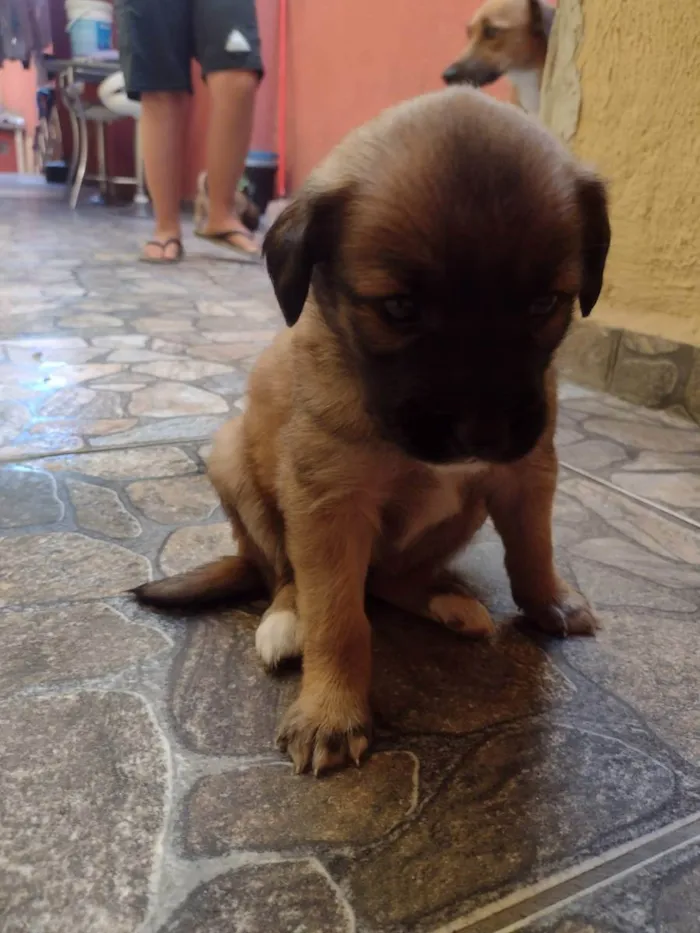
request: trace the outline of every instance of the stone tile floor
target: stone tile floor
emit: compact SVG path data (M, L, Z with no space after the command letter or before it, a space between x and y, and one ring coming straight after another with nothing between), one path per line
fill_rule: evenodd
M229 548L229 533L203 473L207 441L214 427L240 404L247 371L280 322L263 270L190 246L189 260L174 270L137 264L133 253L149 227L117 212L86 208L71 216L63 204L30 199L3 202L0 212L0 850L0 930L4 933L386 933L698 933L700 924L700 430L688 424L570 386L562 387L561 456L564 463L556 512L556 539L562 571L593 598L605 625L597 639L557 643L514 628L499 542L487 531L464 558L467 571L503 624L493 644L474 645L374 605L377 743L366 766L321 780L296 778L271 745L277 718L297 689L298 674L268 677L256 661L252 642L259 606L196 619L163 617L137 607L123 592L153 575L190 566Z

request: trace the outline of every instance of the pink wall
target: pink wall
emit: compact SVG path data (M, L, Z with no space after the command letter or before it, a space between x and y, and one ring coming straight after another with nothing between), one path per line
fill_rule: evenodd
M27 137L32 140L37 121L36 91L37 87L36 73L33 65L26 71L20 62L14 62L6 61L0 69L0 105L6 109L24 117L26 123Z
M440 75L465 44L465 24L482 0L403 0L394 6L379 0L288 0L288 58L287 93L288 183L291 190L301 182L309 171L350 129L395 102L441 86ZM278 33L278 0L256 0L266 71L257 99L253 148L278 150L276 124ZM188 140L186 191L191 196L197 174L204 163L204 137L208 107L205 88L197 81ZM508 92L504 81L490 91L501 97Z
M440 75L465 44L465 25L482 0L408 0L393 4L379 0L289 0L288 152L290 188L298 185L313 167L349 130L395 102L442 86ZM502 82L491 91L503 97L508 87Z

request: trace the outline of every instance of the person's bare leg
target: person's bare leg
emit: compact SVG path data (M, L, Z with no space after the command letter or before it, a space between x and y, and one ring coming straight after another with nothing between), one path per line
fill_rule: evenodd
M180 92L148 92L142 94L141 133L146 178L155 216L154 243L147 244L142 251L145 258L172 260L177 257L177 244L171 243L165 248L157 245L172 239L181 239L180 209L184 118L187 94Z
M229 70L209 73L207 79L211 102L207 139L207 171L209 202L209 211L205 227L200 231L207 235L239 230L241 235L230 238L241 249L257 255L257 248L250 238L250 234L237 215L234 206L235 193L244 169L246 156L249 148L252 130L255 95L259 81L255 73L247 71Z

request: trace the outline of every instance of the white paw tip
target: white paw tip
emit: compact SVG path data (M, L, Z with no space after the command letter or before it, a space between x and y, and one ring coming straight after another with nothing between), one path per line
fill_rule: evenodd
M456 593L444 593L432 597L429 604L429 611L432 617L450 629L461 634L477 637L490 635L494 630L494 625L488 610L475 598Z
M279 665L282 661L301 656L302 648L299 632L299 623L296 613L291 610L269 611L262 620L256 631L255 644L257 652L266 667L273 668Z

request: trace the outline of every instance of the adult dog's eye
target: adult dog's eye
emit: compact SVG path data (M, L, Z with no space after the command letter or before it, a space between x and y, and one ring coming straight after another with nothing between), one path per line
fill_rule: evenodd
M484 39L489 40L495 39L499 35L500 29L488 21L484 21L482 25L482 35Z
M415 320L417 313L417 308L415 303L411 297L407 295L395 295L381 299L381 307L384 314L390 319L395 322L403 324Z
M559 306L562 296L556 292L548 295L542 296L532 303L529 308L529 314L536 320L543 321L552 316Z

